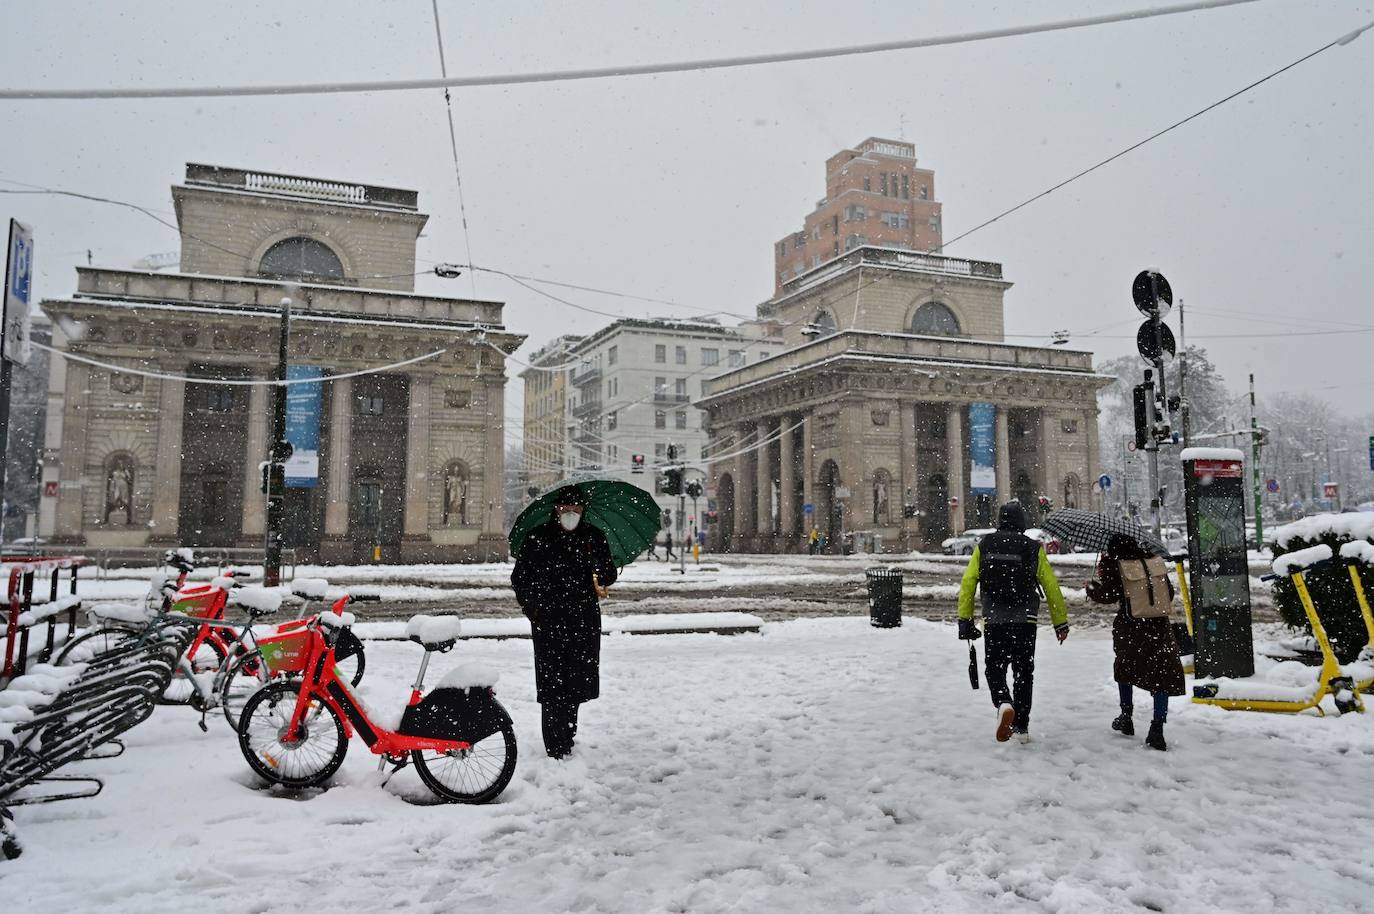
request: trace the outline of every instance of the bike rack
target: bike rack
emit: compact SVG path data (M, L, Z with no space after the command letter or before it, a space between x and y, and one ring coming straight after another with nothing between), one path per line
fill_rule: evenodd
M1324 550L1326 557L1316 559L1302 568L1292 569L1289 573L1321 651L1322 661L1314 691L1304 699L1277 699L1224 695L1225 684L1214 683L1194 684L1193 703L1213 705L1229 710L1257 711L1279 713L1297 713L1314 708L1319 715L1326 716L1320 704L1328 694L1337 698L1337 710L1344 714L1348 711L1364 712L1363 703L1353 681L1343 673L1336 659L1323 625L1318 615L1305 582L1304 572L1331 561L1332 553L1329 547L1313 547L1314 551ZM1351 698L1347 700L1339 697L1345 691L1349 691ZM1277 572L1268 578L1280 576Z
M89 563L84 556L53 557L6 557L0 568L8 571L4 657L0 679L6 682L23 673L28 665L31 630L43 622L47 623L46 639L38 657L39 662L47 662L57 649L56 634L58 619L66 615L66 639L72 638L81 604L76 595L78 569ZM35 605L33 601L35 577L51 572L48 601ZM71 572L67 596L58 597L63 571Z

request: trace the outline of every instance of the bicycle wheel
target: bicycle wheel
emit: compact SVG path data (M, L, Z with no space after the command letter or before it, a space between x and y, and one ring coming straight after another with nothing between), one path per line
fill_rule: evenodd
M329 706L314 698L294 740L285 740L285 734L295 709L300 683L283 681L270 684L257 692L247 700L240 718L239 737L241 751L249 765L259 776L271 783L290 788L317 786L327 781L341 765L348 747L343 722Z
M262 655L256 651L236 656L231 661L220 688L220 701L221 707L231 727L238 730L242 711L249 697L269 681L270 675Z
M182 659L190 659L191 675L199 676L216 672L223 666L226 656L223 647L215 641L206 640L194 648L194 656L182 655ZM189 704L195 692L195 687L179 660L170 680L160 699L161 703L179 705Z
M87 631L68 642L58 653L52 663L58 666L89 662L104 654L135 644L141 635L139 630L110 627L104 627Z
M335 665L339 676L355 686L362 680L365 669L365 656L362 642L349 630L344 630L340 634L335 646Z
M511 720L506 715L499 731L473 745L470 749L445 752L418 750L412 751L412 760L421 779L430 790L447 802L474 804L483 804L495 799L507 786L515 770L517 754L516 740Z

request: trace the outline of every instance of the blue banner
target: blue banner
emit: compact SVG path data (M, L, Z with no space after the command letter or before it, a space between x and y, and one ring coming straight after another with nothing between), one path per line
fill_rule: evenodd
M286 440L292 445L293 451L285 466L286 487L305 488L317 487L319 483L319 460L321 393L322 384L318 383L292 383L287 389ZM319 379L324 373L321 367L288 365L287 378L291 381Z
M969 480L971 492L976 495L996 495L995 454L996 450L995 433L995 405L990 403L970 403L968 409L970 433L971 465Z

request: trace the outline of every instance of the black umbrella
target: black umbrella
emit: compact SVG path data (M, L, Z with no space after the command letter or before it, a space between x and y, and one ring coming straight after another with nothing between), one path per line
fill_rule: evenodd
M976 691L980 686L976 649L972 641L969 642L969 666L968 670L971 686Z
M1168 549L1139 523L1129 518L1077 509L1060 509L1047 516L1040 525L1042 529L1064 542L1089 552L1102 552L1106 550L1107 540L1112 534L1123 534L1134 540L1147 550L1159 556L1168 556Z

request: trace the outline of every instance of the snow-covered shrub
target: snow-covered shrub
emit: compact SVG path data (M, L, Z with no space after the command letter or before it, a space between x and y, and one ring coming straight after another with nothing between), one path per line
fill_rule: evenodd
M1339 662L1346 663L1354 661L1369 639L1345 561L1338 560L1303 573L1307 588ZM1358 541L1374 543L1374 513L1323 514L1304 518L1272 531L1271 545L1274 558L1323 543L1339 555L1342 545ZM1312 632L1292 579L1280 578L1273 583L1276 606L1284 622L1291 628ZM1367 597L1374 596L1374 569L1361 563L1357 567Z

